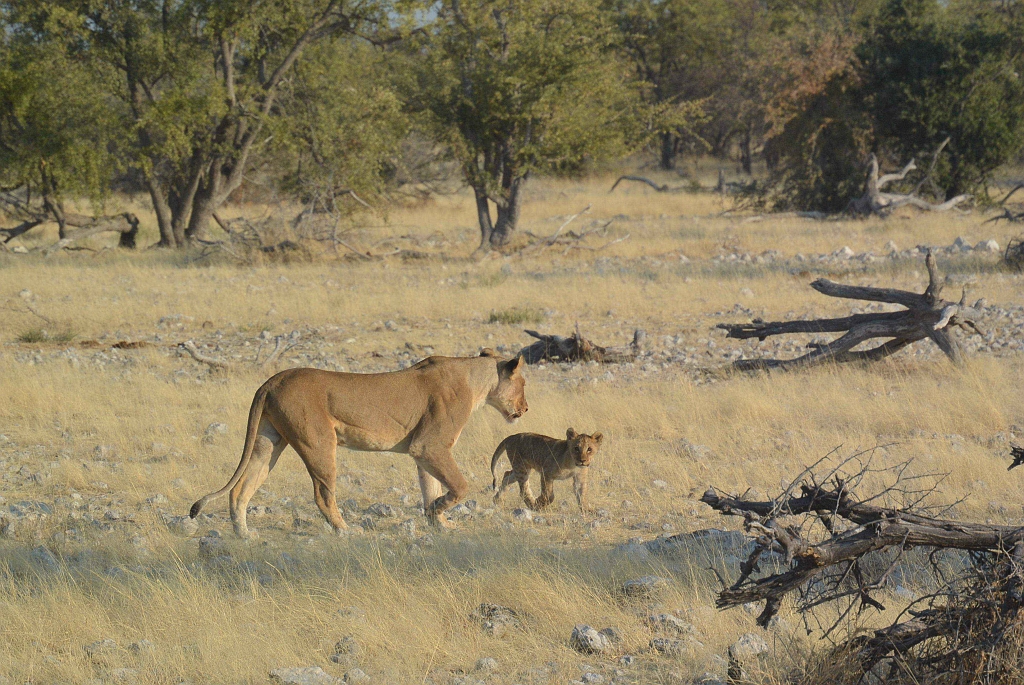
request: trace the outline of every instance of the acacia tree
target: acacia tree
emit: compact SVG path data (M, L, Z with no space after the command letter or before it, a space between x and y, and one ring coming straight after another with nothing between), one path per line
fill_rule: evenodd
M0 37L0 213L20 223L15 227L0 229L0 243L5 243L42 224L57 223L60 240L72 239L68 227L87 228L90 234L102 229L122 231L121 245L133 247L138 224L134 215L126 214L116 217L101 216L108 189L119 168L117 151L118 141L112 134L117 113L95 91L96 76L65 55L53 52L34 40L34 36L6 30ZM89 215L77 213L67 200L88 200L92 211ZM76 239L84 234L75 232Z
M280 115L281 92L305 51L333 35L372 32L384 23L385 10L379 0L288 0L269 4L255 0L160 0L97 2L85 0L30 0L6 5L7 24L105 76L92 82L103 89L102 96L121 105L120 137L126 148L125 163L139 173L152 200L160 231L160 246L182 246L192 238L203 238L215 210L240 186L246 173L271 142L272 120Z
M945 137L950 139L935 171L938 184L945 189L946 199L969 191L986 180L994 169L1011 158L1024 146L1024 55L1024 13L1019 2L994 3L983 0L944 2L937 0L888 0L881 9L872 32L856 51L862 65L859 71L863 85L861 101L873 121L877 147L900 160L932 152Z
M615 35L607 14L585 0L445 0L436 6L437 16L412 46L409 70L411 76L409 101L413 109L424 114L433 133L450 147L475 195L482 250L505 245L512 236L520 218L524 185L531 174L540 171L568 173L579 170L587 162L622 152L640 141L638 88L613 50ZM492 219L490 204L496 205L496 217Z
M721 34L714 30L721 15L705 1L699 8L694 0L610 0L607 4L617 26L622 50L644 84L643 97L659 115L657 123L660 167L666 170L675 168L677 156L685 137L707 145L694 129L694 125L704 119L703 106L711 90L695 84L693 62L701 61L703 67L700 71L703 84L715 80L710 67L721 41Z

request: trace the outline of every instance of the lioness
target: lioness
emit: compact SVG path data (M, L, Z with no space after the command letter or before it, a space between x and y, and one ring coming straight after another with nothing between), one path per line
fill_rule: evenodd
M416 462L426 515L432 523L448 527L443 513L461 500L469 488L452 457L452 450L473 411L485 403L495 407L511 424L528 410L522 359L504 360L487 351L477 358L430 357L406 369L394 372L369 374L341 373L308 368L289 369L271 377L256 393L251 406L243 452L236 470L227 485L194 503L189 514L194 519L208 501L230 491L230 513L236 535L247 537L246 506L276 464L283 449L290 444L302 459L312 479L314 500L335 531L347 528L335 500L336 448L339 444L353 450L408 453ZM442 496L441 485L448 491Z
M498 445L492 457L491 470L493 479L492 486L495 490L494 502L498 503L505 489L518 480L523 501L532 509L539 510L554 502L554 481L572 477L577 502L582 512L586 510L585 501L588 485L589 466L603 439L602 433L598 432L592 435L580 434L570 427L564 440L532 433L522 433L509 436ZM496 469L502 451L507 453L512 468L505 473L499 487ZM542 492L539 498L534 498L529 482L529 476L534 469L540 472Z

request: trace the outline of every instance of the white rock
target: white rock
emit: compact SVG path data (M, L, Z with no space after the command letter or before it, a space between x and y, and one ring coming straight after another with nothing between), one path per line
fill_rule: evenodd
M197 521L187 516L176 516L170 518L167 523L169 530L175 534L187 537L191 537L197 534L199 529L199 525Z
M599 685L605 682L605 677L599 673L587 672L581 676L580 681L588 685Z
M974 249L977 251L996 253L1000 252L1000 247L998 242L993 239L989 239L978 242Z
M524 522L531 522L533 519L533 513L529 509L521 508L517 508L512 511L512 518L517 521Z
M310 667L288 667L275 669L269 673L271 680L288 685L338 685L343 682L339 679L326 673L320 667L312 666Z
M33 549L30 555L32 561L50 571L56 571L60 569L60 564L58 560L49 549L41 545Z
M898 252L898 248L895 242L890 239L883 247L883 251L889 253Z
M649 616L648 621L655 630L666 630L683 635L688 635L696 633L693 625L682 620L671 614L662 613Z
M11 252L17 254L27 254L29 251L25 246L18 245L11 248Z
M352 668L345 673L343 680L345 684L362 683L366 683L370 681L370 677L365 672L358 668Z
M117 643L113 640L109 638L105 638L84 646L84 651L91 656L103 653L114 651L118 648Z
M648 597L656 591L669 585L672 582L666 578L650 575L634 579L628 580L623 583L622 588L623 594L633 597Z
M129 643L128 650L136 654L148 654L154 652L154 643L146 639L140 641Z
M479 672L494 672L500 667L496 659L489 657L483 657L485 658L478 659L475 665L475 670Z
M746 633L739 638L735 643L729 647L729 652L730 656L739 661L743 661L753 657L768 653L770 650L769 646L763 637L754 633Z
M668 483L661 479L652 481L652 486L658 489L662 489L663 490L668 488Z
M701 643L692 639L684 640L660 637L651 638L649 645L652 649L668 656L681 656L689 653L694 649L704 647Z
M608 652L611 648L610 640L595 629L588 625L582 624L577 624L573 630L570 639L570 646L576 651L587 654L599 654Z

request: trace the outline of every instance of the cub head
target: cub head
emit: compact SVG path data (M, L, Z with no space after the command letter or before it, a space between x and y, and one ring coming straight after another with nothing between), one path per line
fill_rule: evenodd
M596 454L603 440L603 435L600 431L591 435L577 433L571 426L566 433L567 444L576 466L581 467L586 467L590 465L593 458Z
M528 404L525 397L525 379L521 372L525 363L521 356L508 360L497 360L498 385L488 394L487 403L497 409L509 423L513 423L520 417L528 411Z

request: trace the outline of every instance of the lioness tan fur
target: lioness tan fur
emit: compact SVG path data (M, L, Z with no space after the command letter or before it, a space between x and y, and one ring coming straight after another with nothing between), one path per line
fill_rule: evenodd
M272 376L256 393L251 406L243 452L235 473L224 487L203 497L192 506L190 516L195 518L207 502L230 491L230 514L236 534L247 538L246 509L249 500L266 479L285 447L291 445L302 459L312 480L314 499L325 518L337 531L347 527L335 500L336 449L339 445L359 451L385 451L409 454L417 465L425 512L432 523L448 526L443 513L463 498L469 486L452 457L452 450L473 411L485 403L495 407L511 424L528 410L521 358L503 360L486 351L482 356L469 358L429 357L409 368L395 372L368 374L343 373L307 368L290 369Z
M495 493L493 502L498 503L505 489L515 482L519 483L521 496L529 508L539 511L554 501L554 482L572 477L577 501L581 511L585 511L588 482L589 466L603 439L603 435L599 432L592 435L580 434L570 427L566 433L566 439L560 439L532 433L522 433L509 436L498 445L492 457L491 468ZM512 468L504 474L499 487L496 467L503 451L507 453ZM540 471L542 492L539 498L534 498L529 482L529 476L533 470Z

